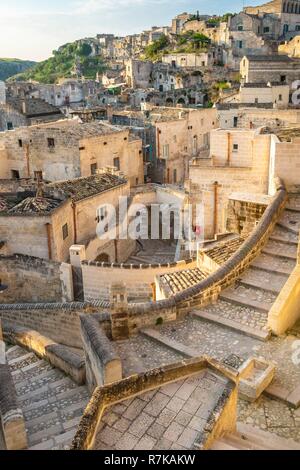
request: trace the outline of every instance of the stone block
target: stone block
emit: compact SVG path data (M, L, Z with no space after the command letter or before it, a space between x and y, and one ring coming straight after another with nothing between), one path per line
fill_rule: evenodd
M263 392L271 383L274 377L275 371L275 366L261 358L249 358L241 367L239 370L240 373L239 392L240 397L248 401L253 402L257 400Z

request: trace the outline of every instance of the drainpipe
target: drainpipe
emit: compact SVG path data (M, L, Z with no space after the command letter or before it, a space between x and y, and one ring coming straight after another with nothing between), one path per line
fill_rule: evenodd
M47 237L48 253L48 257L51 262L52 259L52 254L51 237L51 224L49 223L47 223L45 224L46 228Z
M214 236L216 236L218 227L218 182L214 182Z
M72 202L73 218L74 235L74 243L76 246L77 242L77 229L76 212L76 203L74 202Z
M227 166L230 166L231 158L231 135L229 131L227 134L228 141L227 144Z
M117 241L118 243L117 239L114 240L115 256L115 262L118 263L118 256Z
M25 147L25 155L26 163L27 173L27 177L30 178L30 158L29 160L30 155L29 148L29 144L26 144Z

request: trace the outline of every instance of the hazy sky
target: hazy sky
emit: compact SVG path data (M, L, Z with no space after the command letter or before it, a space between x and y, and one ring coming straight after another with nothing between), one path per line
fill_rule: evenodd
M122 35L136 33L148 28L153 25L169 25L172 17L184 11L193 12L199 10L201 14L217 14L229 11L240 11L244 5L255 5L263 2L248 0L121 0L0 0L0 57L14 57L24 59L42 60L49 57L54 49L65 43L84 37L90 37L100 33L113 33Z

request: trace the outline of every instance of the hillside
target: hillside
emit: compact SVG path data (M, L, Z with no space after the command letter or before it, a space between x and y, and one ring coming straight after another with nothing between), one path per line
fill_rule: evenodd
M16 59L4 58L0 58L0 80L3 81L7 80L8 78L17 74L23 72L33 66L36 65L36 62Z
M92 47L92 41L79 40L72 43L65 44L55 51L53 51L53 56L46 60L37 64L30 70L12 77L11 80L33 80L42 83L54 83L61 78L68 78L74 76L82 76L93 79L96 78L97 72L102 72L105 68L105 64L103 58L99 55L99 51Z

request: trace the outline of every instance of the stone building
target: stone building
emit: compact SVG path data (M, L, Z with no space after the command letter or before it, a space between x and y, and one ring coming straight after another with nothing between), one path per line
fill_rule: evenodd
M172 33L175 34L179 34L182 32L184 24L190 19L192 18L192 14L190 14L186 12L183 13L178 15L174 18L172 20Z
M110 204L117 208L119 196L129 196L130 186L126 179L115 174L103 173L93 176L55 183L41 187L36 191L20 191L16 193L2 193L0 197L1 201L0 216L1 220L0 237L3 243L2 251L7 255L19 254L41 258L54 261L64 262L69 259L69 250L72 245L80 245L84 247L86 259L107 261L111 259L126 260L136 245L130 241L99 240L96 234L97 220L97 211L100 206ZM119 253L116 258L114 253Z
M58 108L39 98L16 98L8 97L5 104L0 105L0 131L11 130L23 126L28 126L40 123L56 121L65 117Z
M260 130L238 129L217 129L210 132L210 151L208 159L196 158L189 165L189 176L191 187L191 194L196 201L203 204L204 214L205 238L209 239L215 235L226 231L227 207L229 195L233 192L241 192L245 191L258 194L268 194L269 184L270 140L270 136L262 134Z
M188 174L188 162L194 156L207 153L209 149L209 134L211 130L217 127L217 117L215 109L196 109L165 107L157 107L149 106L144 112L124 111L115 111L112 115L112 122L115 124L128 126L138 135L143 139L144 149L144 161L146 169L145 174L154 182L178 184L183 183Z
M0 134L0 153L1 157L0 178L24 178L42 176L43 179L50 181L57 181L92 175L103 166L110 166L115 167L127 174L132 186L143 181L141 140L130 136L128 131L111 126L102 122L81 123L77 120L64 120L49 124L26 127Z
M242 58L240 65L240 72L242 79L246 83L277 82L289 84L291 86L293 82L299 79L300 71L300 59L294 59L284 55L262 56L257 56L249 55Z
M290 91L289 86L283 83L267 83L263 83L246 83L241 86L240 91L240 102L243 104L271 104L275 106L273 107L286 108L289 103L289 99Z
M298 35L287 41L286 40L284 44L279 45L278 50L279 54L288 55L289 57L300 58L300 35Z

